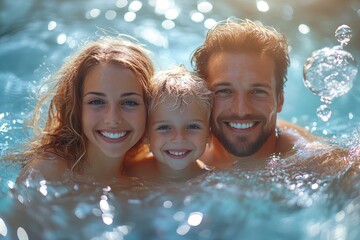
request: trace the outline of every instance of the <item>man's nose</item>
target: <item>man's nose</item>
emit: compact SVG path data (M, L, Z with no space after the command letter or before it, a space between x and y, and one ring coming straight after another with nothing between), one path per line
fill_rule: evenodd
M232 106L231 107L233 112L238 114L239 115L244 115L251 112L252 106L251 107L251 102L248 97L246 93L237 93L234 98L232 102Z

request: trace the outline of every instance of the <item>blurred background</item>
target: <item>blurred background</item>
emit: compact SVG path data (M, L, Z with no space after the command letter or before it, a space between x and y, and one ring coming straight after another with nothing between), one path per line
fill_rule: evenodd
M258 21L273 27L287 35L290 43L291 64L288 74L288 81L285 88L285 104L280 117L308 128L312 132L322 135L335 135L352 134L357 131L360 117L360 79L358 74L350 91L346 94L335 99L331 105L332 117L326 122L319 120L315 110L322 104L319 97L306 88L303 82L303 64L313 51L326 47L332 47L339 45L334 34L339 25L347 24L352 30L352 37L345 49L360 62L360 0L354 0L214 0L94 0L0 0L0 131L3 140L12 139L7 132L11 129L20 129L23 124L23 119L29 115L34 103L33 98L42 79L50 74L61 65L67 56L75 51L82 43L104 35L129 34L144 43L153 52L151 56L158 70L176 64L184 64L191 70L190 57L195 48L201 44L207 31L218 21L233 17Z

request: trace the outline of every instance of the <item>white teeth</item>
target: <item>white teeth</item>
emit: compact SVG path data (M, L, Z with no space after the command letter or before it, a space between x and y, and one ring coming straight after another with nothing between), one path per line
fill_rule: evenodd
M180 152L174 151L168 151L169 153L176 156L180 156L185 154L187 152L185 151Z
M254 123L231 123L230 121L229 125L233 128L240 129L245 129L253 127L256 124Z
M120 133L116 133L102 132L101 133L102 135L108 138L112 139L116 139L124 137L126 135L126 131Z

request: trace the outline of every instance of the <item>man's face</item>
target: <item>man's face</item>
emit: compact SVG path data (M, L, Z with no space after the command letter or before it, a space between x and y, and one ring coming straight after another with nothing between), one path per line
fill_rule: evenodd
M250 156L257 152L262 148L266 148L265 144L272 144L267 141L270 136L275 133L277 113L281 111L283 103L283 93L277 96L276 90L275 67L273 60L266 56L262 56L254 53L236 53L222 52L213 54L209 59L208 68L208 76L207 80L215 96L211 122L212 131L214 135L227 151L236 156L241 157Z

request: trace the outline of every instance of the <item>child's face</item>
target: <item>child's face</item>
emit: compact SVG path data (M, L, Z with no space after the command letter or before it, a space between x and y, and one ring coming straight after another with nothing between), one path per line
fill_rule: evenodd
M143 135L145 130L146 120L146 109L143 98L143 88L136 76L131 70L116 65L108 64L103 64L97 66L89 72L84 81L83 91L82 114L82 124L84 133L87 138L87 157L93 157L98 159L107 158L122 158L127 151L136 144Z
M174 170L179 170L183 169L200 157L204 151L209 138L209 119L208 114L205 109L200 106L197 102L188 99L189 104L180 111L179 109L172 109L171 107L174 103L174 99L167 97L164 102L157 105L149 115L148 134L148 140L150 144L150 148L156 159L161 162L167 165Z

